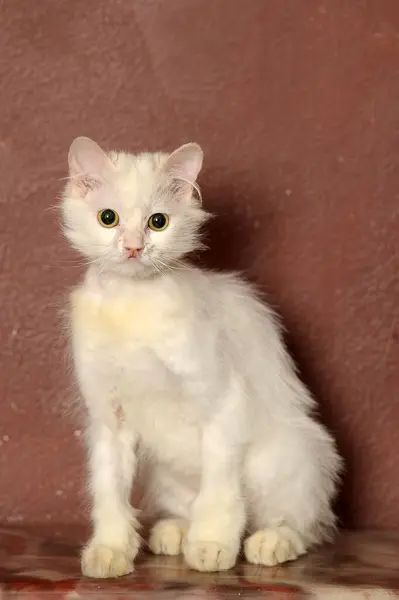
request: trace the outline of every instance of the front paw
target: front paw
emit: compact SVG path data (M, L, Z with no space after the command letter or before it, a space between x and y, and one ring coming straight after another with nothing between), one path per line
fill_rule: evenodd
M99 543L94 538L84 549L82 553L81 563L81 567L83 575L94 578L114 578L126 575L133 571L133 561L137 554L139 547L138 543L133 543L127 546L116 547L112 547L103 543Z
M150 534L149 541L150 550L155 554L160 554L172 556L176 556L180 554L185 533L187 528L185 522L180 519L162 519L155 524Z
M184 554L185 560L189 567L198 571L211 572L227 570L235 566L239 549L234 545L223 544L217 541L191 541L184 544Z

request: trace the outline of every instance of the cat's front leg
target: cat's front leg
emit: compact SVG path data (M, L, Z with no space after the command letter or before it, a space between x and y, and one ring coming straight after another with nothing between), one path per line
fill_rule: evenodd
M97 578L117 577L130 573L133 569L133 562L141 544L135 513L130 504L131 483L136 469L135 442L134 435L123 426L114 428L102 423L93 423L88 432L90 480L90 487L93 501L92 514L94 529L92 537L84 549L82 555L82 571L84 575Z
M193 505L190 526L185 539L183 551L187 564L194 569L201 571L216 571L229 569L234 566L240 549L241 539L246 522L245 505L242 497L241 484L242 446L232 432L229 404L204 429L202 439L202 467L200 491Z

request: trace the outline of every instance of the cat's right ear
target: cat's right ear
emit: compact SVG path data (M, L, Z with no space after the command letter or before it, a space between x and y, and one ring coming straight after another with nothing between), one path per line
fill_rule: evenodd
M115 170L115 166L107 155L96 142L86 137L79 137L73 140L69 150L68 157L70 181L75 194L85 197L89 191L101 186L108 172Z

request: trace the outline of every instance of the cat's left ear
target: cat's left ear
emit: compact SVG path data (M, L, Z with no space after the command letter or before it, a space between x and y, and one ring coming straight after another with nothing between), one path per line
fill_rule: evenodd
M165 173L170 177L180 183L180 187L184 196L192 196L193 187L197 189L196 182L199 173L202 167L203 159L203 152L200 146L195 143L188 143L180 147L169 155L163 167Z
M69 168L71 183L74 189L79 195L83 197L92 189L101 186L108 173L115 170L115 166L107 155L96 142L86 137L79 137L74 139L69 149L68 158Z

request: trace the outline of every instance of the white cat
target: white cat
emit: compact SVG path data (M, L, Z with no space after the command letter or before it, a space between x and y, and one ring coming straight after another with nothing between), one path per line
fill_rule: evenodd
M70 175L61 206L66 239L90 262L84 281L73 290L70 300L73 357L77 379L89 415L87 432L94 532L82 555L82 573L94 577L113 577L130 573L140 545L137 512L130 505L131 488L142 471L147 491L140 510L156 520L148 544L154 553L173 555L183 553L188 566L201 571L227 570L235 564L243 536L246 560L255 564L274 565L297 558L313 545L330 538L336 522L331 508L341 463L330 435L313 417L314 400L299 379L283 344L278 324L272 310L258 300L253 289L236 276L197 269L181 259L200 246L200 228L208 216L201 206L196 181L204 157L198 144L188 143L169 155L162 153L133 155L113 152L106 154L89 138L76 138L69 151Z

